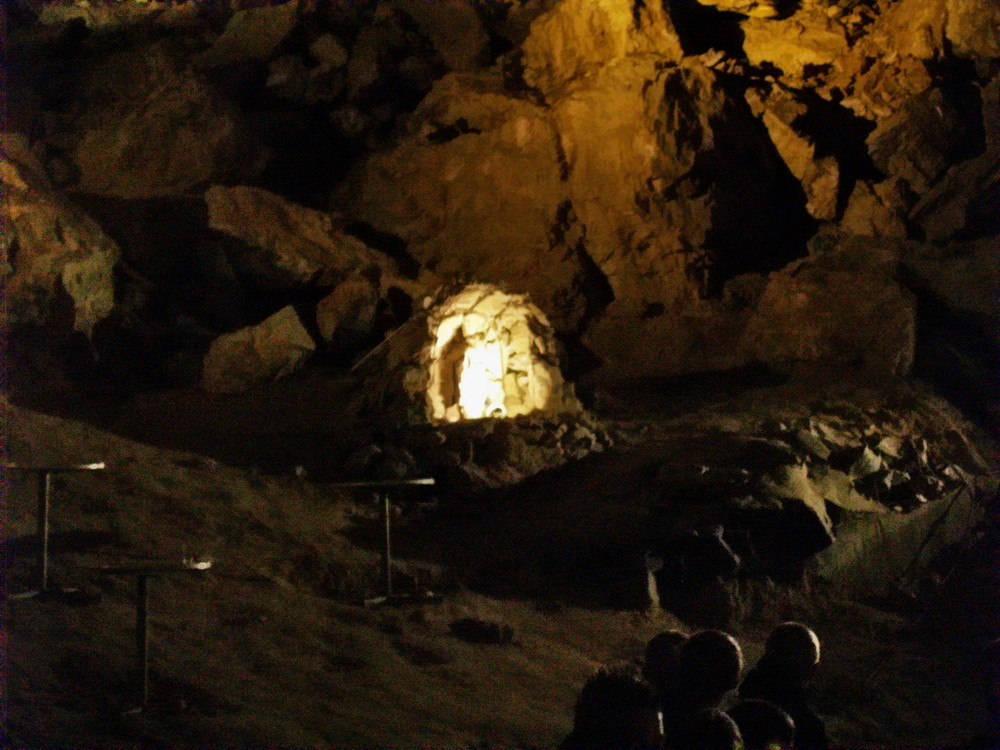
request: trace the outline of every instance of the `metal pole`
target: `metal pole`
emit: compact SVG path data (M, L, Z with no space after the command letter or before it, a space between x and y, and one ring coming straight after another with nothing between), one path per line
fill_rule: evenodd
M385 595L387 599L392 597L391 544L391 510L390 493L386 489L383 493L383 507L382 511L384 522L384 527L385 535L384 540L385 544L383 554L383 572L385 584Z
M38 474L38 502L37 531L39 548L38 553L38 565L40 581L40 592L46 592L48 587L48 556L49 534L49 517L52 480L51 472L43 469Z
M148 701L149 689L148 642L148 595L149 591L148 576L140 574L137 578L137 603L136 626L136 638L139 669L140 701L140 707L145 708Z

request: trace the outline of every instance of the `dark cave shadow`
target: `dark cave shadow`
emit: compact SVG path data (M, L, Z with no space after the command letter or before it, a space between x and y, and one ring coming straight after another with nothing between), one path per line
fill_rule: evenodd
M493 598L535 602L538 607L555 610L567 605L599 610L644 609L648 604L645 559L646 544L642 522L648 513L644 505L635 504L624 513L607 489L601 497L575 499L561 495L559 490L580 474L602 474L620 458L604 454L591 456L554 469L544 471L512 486L463 496L440 494L440 507L408 522L405 512L394 525L393 558L429 564L447 572L449 582ZM354 544L380 552L383 539L380 520L362 519L346 534ZM574 509L588 512L588 519L573 526Z
M122 544L120 536L112 532L97 530L71 530L60 532L54 532L49 535L49 551L53 553L58 552L86 552L99 547ZM0 544L0 553L7 559L25 557L38 554L39 548L39 540L36 534L32 534L3 540Z
M588 383L585 378L578 389L586 403L602 391L611 397L608 404L596 403L588 403L600 417L624 416L633 413L644 415L654 414L658 417L674 416L715 403L719 403L754 389L780 386L788 382L789 376L778 373L758 362L731 369L678 375L653 376L603 383ZM620 402L634 401L634 405L623 409Z

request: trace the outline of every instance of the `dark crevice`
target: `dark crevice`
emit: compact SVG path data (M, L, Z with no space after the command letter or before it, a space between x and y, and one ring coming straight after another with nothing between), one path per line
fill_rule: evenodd
M414 280L420 272L421 264L408 253L406 242L399 236L379 230L367 222L356 221L348 224L345 228L345 232L355 237L371 247L381 252L395 261L401 274Z
M505 3L498 3L487 0L473 0L473 6L489 38L489 59L494 62L504 55L510 52L515 46L514 42L502 36L497 30L508 18L511 7Z
M648 319L663 316L666 310L664 303L660 302L647 302L640 317L643 319Z
M692 256L687 272L704 298L719 298L728 279L746 273L766 273L783 267L793 260L807 255L806 243L815 233L818 223L806 210L806 198L801 184L790 172L773 145L762 122L750 114L741 91L730 91L729 104L713 120L714 149L700 152L687 179L700 193L711 192L712 222L700 252Z
M736 58L744 59L743 47L744 35L739 24L745 17L737 13L721 11L713 7L703 5L696 0L664 0L680 40L684 55L700 55L712 49L720 50Z
M986 137L982 106L982 94L973 60L948 57L928 63L928 70L935 79L946 100L954 109L958 116L962 134L953 140L954 148L948 156L951 162L960 162L983 153L986 147Z
M794 98L807 107L806 112L795 119L791 126L815 145L815 160L830 156L836 159L839 171L837 206L837 216L842 215L855 184L859 180L882 180L884 176L875 165L869 152L866 140L875 127L874 122L858 116L840 104L828 101L811 91L798 91Z
M913 275L904 269L903 280L917 297L917 334L914 357L913 374L934 386L969 417L991 432L1000 429L1000 392L997 387L1000 370L1000 352L997 341L971 320L952 309Z
M465 118L460 118L451 124L439 126L433 131L426 135L428 141L434 144L442 144L453 140L464 134L477 134L482 133L481 129L471 127Z
M642 21L642 14L646 7L646 0L633 0L632 8L633 24L636 30L641 29Z

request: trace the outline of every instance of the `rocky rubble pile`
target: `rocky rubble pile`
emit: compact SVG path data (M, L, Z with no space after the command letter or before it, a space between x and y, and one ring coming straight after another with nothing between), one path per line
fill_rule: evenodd
M714 465L690 466L662 464L654 469L649 486L653 548L687 530L708 529L722 523L725 539L740 558L747 575L797 576L806 564L822 576L859 591L876 584L884 591L904 574L923 567L944 548L962 538L968 530L987 518L987 505L996 494L1000 476L969 440L960 424L941 411L901 406L863 409L851 402L834 400L814 405L813 415L763 422L750 435L720 433L723 457Z
M557 468L569 462L602 452L611 447L611 440L604 428L587 412L572 414L527 416L509 420L481 420L416 430L408 436L408 444L420 465L427 467L446 482L450 491L462 496L516 484L545 470Z

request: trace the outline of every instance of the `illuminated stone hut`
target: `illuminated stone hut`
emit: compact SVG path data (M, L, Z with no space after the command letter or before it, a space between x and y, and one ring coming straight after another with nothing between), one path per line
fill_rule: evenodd
M406 379L407 390L414 399L425 401L427 420L437 423L489 418L510 418L538 413L547 414L577 413L581 408L571 385L565 381L560 370L552 327L543 312L524 295L510 294L487 284L472 284L427 312L428 339L418 358L418 367Z

